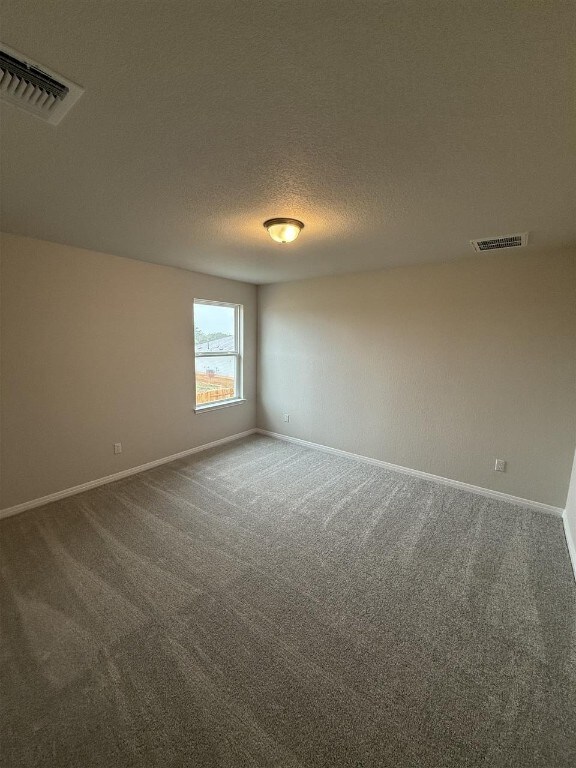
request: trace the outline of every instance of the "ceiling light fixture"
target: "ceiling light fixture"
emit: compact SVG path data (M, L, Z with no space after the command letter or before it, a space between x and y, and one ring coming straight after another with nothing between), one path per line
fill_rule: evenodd
M264 226L273 240L279 243L286 243L293 242L298 236L304 225L301 221L290 218L273 218L264 222Z

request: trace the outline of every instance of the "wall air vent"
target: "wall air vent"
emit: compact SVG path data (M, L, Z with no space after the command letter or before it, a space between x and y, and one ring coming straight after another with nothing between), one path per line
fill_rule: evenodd
M84 91L81 87L67 80L61 76L41 66L0 42L0 99L10 103L54 125L58 124Z
M521 247L527 245L528 239L528 232L525 233L493 237L481 239L471 240L471 244L475 251L479 252L489 250L516 247Z

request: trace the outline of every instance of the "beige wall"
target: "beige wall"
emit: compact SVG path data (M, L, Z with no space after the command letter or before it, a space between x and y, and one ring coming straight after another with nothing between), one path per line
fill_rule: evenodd
M247 284L25 238L4 235L1 242L2 380L1 509L252 428L255 420L256 288ZM245 404L195 416L192 305L194 297L242 303L245 310ZM123 454L114 456L112 443L123 443Z
M260 427L558 506L564 506L573 456L576 424L576 290L575 255L563 254L536 257L526 252L490 254L455 263L405 268L261 287ZM6 234L1 241L2 334L1 509L252 428L255 414L255 286ZM196 296L245 304L245 404L201 415L193 413L192 301ZM507 474L492 472L495 456L509 460ZM114 457L112 443L122 441L124 453ZM290 413L290 424L282 422L282 413Z
M574 450L576 402L576 254L531 255L529 251L487 254L461 261L273 285L260 287L259 427L563 508L565 503ZM495 457L509 461L506 474L492 471ZM290 423L282 422L282 413L290 413Z

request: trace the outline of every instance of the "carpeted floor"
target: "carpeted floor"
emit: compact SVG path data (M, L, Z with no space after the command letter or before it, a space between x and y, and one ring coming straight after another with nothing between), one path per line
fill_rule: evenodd
M255 436L0 522L1 572L1 765L87 768L203 766L336 766L412 768L487 767L552 768L576 766L576 593L560 519L342 458Z

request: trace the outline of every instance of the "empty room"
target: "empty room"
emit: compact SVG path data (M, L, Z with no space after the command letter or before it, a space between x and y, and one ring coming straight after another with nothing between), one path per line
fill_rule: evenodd
M575 768L576 749L576 4L573 0L239 0L4 0L0 22L0 765L10 768Z

